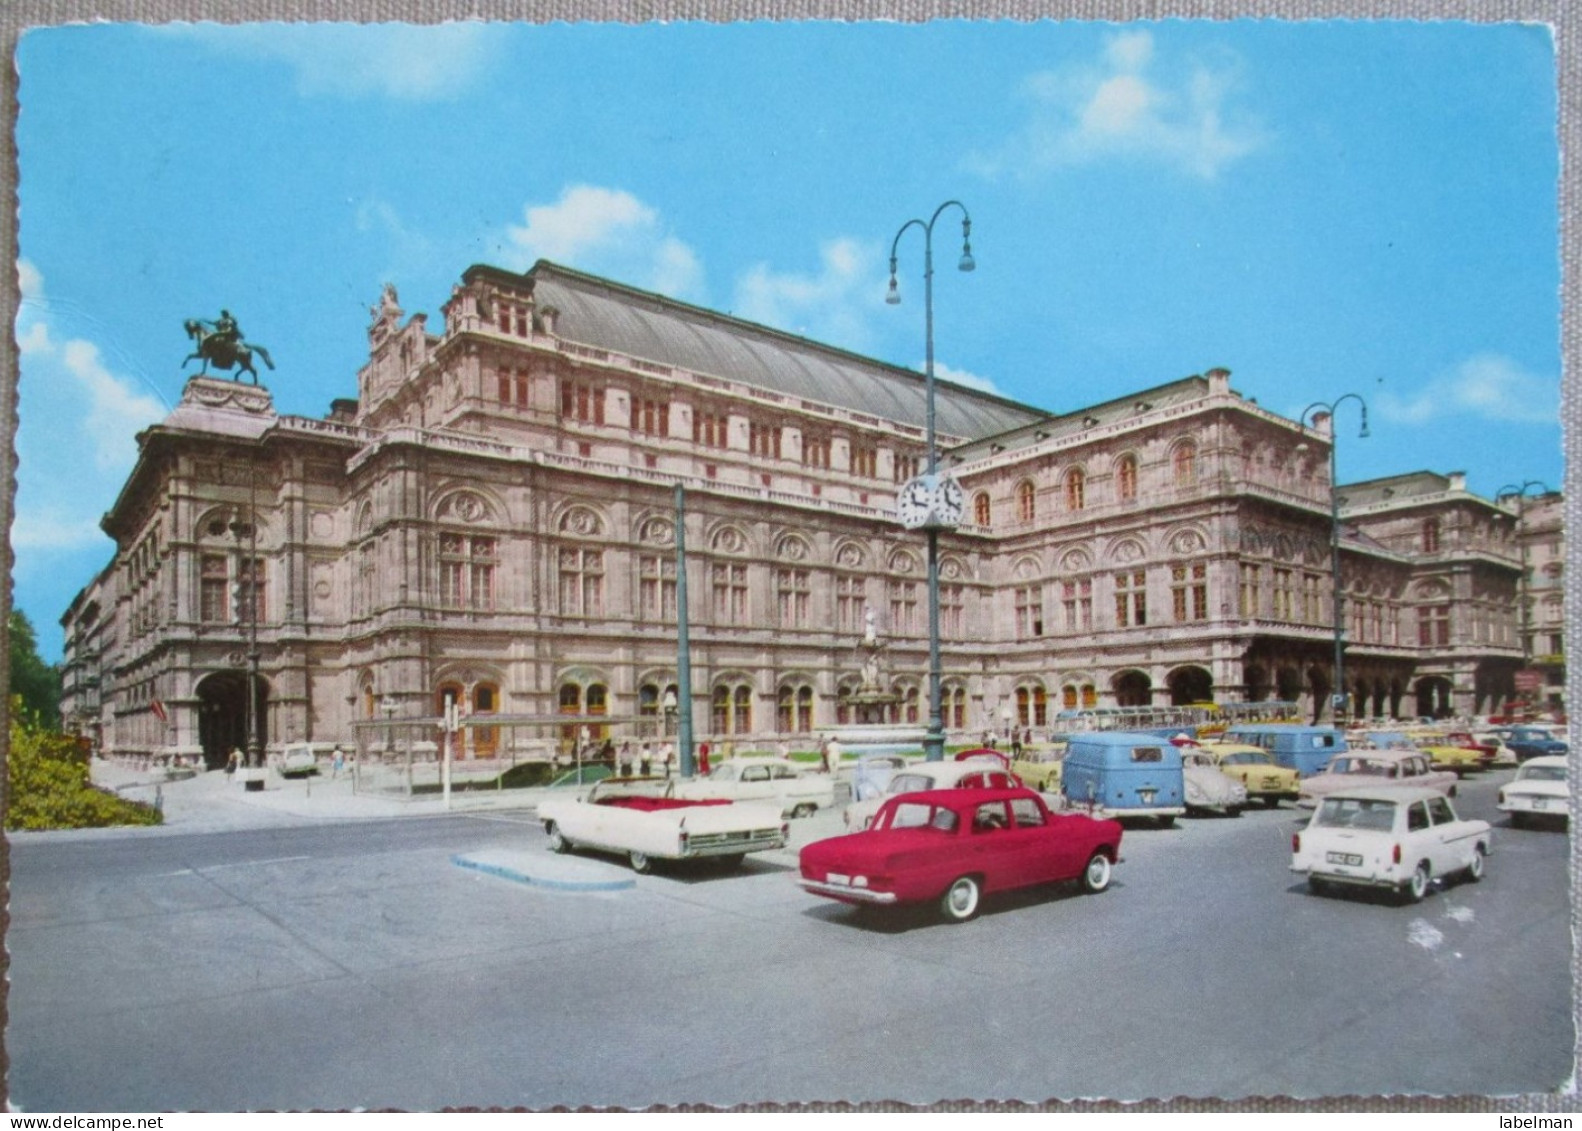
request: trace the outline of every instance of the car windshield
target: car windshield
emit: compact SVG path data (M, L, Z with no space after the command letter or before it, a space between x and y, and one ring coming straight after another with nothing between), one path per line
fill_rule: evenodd
M897 774L891 781L887 789L888 793L895 795L917 792L934 788L936 784L933 779L925 775L913 773Z
M891 829L926 828L944 832L954 832L958 824L957 814L952 810L923 803L913 803L901 802L891 809L888 821L883 827Z
M1322 803L1314 822L1316 827L1324 827L1387 831L1393 828L1396 802L1373 799L1341 798L1329 798Z
M1553 781L1562 782L1566 780L1566 768L1562 766L1539 766L1529 765L1522 768L1518 775L1519 780L1530 781Z

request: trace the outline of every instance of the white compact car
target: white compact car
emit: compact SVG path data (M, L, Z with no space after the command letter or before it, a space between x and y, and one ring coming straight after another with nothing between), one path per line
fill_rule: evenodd
M311 744L289 744L282 749L278 765L278 770L282 777L310 776L318 772L316 755Z
M742 757L728 760L717 765L707 777L676 782L675 797L690 799L725 799L735 801L759 801L779 803L782 812L796 818L810 816L818 809L834 805L834 783L829 775L809 773L801 766L787 759Z
M1023 784L1018 777L1005 769L1001 763L973 757L950 761L914 763L892 777L884 794L848 805L843 815L848 831L857 832L866 830L883 804L892 797L902 794L941 789L1014 788Z
M1405 902L1421 901L1434 879L1459 874L1474 883L1482 877L1491 842L1490 824L1482 820L1460 820L1447 797L1432 789L1386 787L1340 791L1321 798L1307 827L1293 836L1291 870L1306 875L1311 889L1318 895L1347 886L1394 889Z
M1499 790L1497 804L1499 810L1508 814L1513 828L1543 822L1566 824L1569 818L1569 793L1566 756L1551 755L1532 758L1519 767L1513 780Z

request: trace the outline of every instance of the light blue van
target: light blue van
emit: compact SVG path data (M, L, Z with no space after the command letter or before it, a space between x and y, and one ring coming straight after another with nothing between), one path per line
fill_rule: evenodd
M1071 735L1062 767L1061 791L1069 806L1079 809L1090 808L1104 817L1152 817L1166 826L1185 813L1183 768L1179 749L1165 739L1148 733L1111 731Z
M1296 770L1301 777L1321 772L1335 755L1347 752L1349 748L1344 733L1332 727L1268 724L1243 724L1226 729L1222 741L1258 746L1272 755L1278 764Z

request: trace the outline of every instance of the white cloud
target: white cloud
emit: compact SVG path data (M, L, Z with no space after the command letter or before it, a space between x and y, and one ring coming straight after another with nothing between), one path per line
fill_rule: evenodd
M934 368L936 379L949 382L972 389L1000 396L1006 395L991 380L968 371L954 369L936 360ZM923 371L924 365L920 364L916 367L919 372Z
M60 350L64 367L81 385L86 395L86 411L82 426L92 444L95 463L103 471L123 471L131 469L136 457L135 433L143 427L166 416L165 405L156 398L136 391L102 364L98 347L87 340L70 340Z
M816 274L776 273L766 264L756 264L737 280L733 310L736 316L860 352L869 349L872 337L869 318L882 300L885 277L878 249L847 237L826 241L820 248L820 267Z
M43 298L43 284L42 275L31 261L24 258L17 261L17 269L20 295L25 300L37 300Z
M1211 63L1201 60L1158 66L1151 31L1121 31L1108 41L1098 64L1036 73L1023 85L1031 110L1024 128L995 151L971 156L968 165L989 176L1120 158L1159 163L1203 179L1213 179L1226 166L1259 148L1267 139L1263 128L1253 117L1229 105L1236 88L1237 66L1227 55Z
M12 548L19 553L37 553L53 551L73 551L110 545L110 541L94 520L84 517L62 519L53 511L43 512L18 512L15 517L11 532Z
M186 36L218 54L282 62L294 71L298 93L309 96L359 97L371 95L415 102L447 99L472 86L489 67L500 39L500 31L480 22L452 22L434 25L387 23L276 23L229 25L211 23L166 25L165 32Z
M1401 395L1387 389L1370 398L1383 418L1414 425L1449 416L1477 416L1497 420L1527 423L1554 423L1559 417L1559 381L1529 373L1512 359L1488 352L1468 358L1449 371L1439 374L1411 394Z
M701 300L704 274L695 252L684 242L667 232L658 212L627 191L588 185L574 185L566 187L555 204L525 206L523 224L507 227L502 257L506 266L523 271L537 259L544 258L673 297Z

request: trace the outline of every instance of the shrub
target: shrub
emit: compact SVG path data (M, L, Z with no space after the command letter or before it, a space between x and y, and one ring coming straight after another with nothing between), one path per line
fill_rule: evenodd
M25 718L19 697L12 697L9 727L8 791L5 823L6 829L58 829L160 824L162 814L149 805L120 798L91 784L88 766L73 737L44 729L37 720Z

